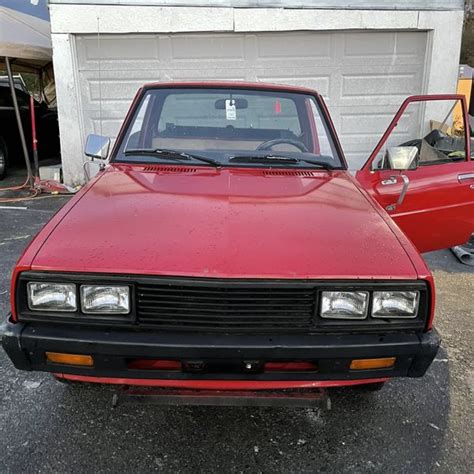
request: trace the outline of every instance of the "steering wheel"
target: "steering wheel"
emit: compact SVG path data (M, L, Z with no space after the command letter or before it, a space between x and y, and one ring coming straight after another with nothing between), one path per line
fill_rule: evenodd
M307 152L309 151L305 144L298 140L286 138L279 138L277 139L269 140L260 144L255 150L270 150L273 146L281 144L289 144L297 148L302 152Z

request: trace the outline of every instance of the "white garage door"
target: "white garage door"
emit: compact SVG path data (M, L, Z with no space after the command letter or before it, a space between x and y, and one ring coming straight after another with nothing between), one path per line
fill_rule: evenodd
M422 32L300 32L294 33L141 35L104 35L99 40L94 36L85 35L76 37L80 94L85 133L100 132L100 115L102 115L102 132L114 138L137 89L145 82L178 80L211 79L258 81L308 86L320 92L326 99L351 168L355 169L364 163L373 147L405 96L423 93L427 33Z

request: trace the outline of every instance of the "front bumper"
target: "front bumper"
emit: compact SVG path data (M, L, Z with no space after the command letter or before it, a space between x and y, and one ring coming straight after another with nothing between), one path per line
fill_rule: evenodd
M440 344L440 339L435 329L425 333L397 333L381 335L371 334L322 335L234 336L209 334L171 333L62 325L50 325L42 323L13 323L7 320L0 328L3 346L16 368L23 370L33 370L51 372L80 380L111 381L122 384L126 380L134 380L143 384L170 386L182 386L191 381L200 386L214 387L218 382L229 387L236 384L240 387L261 383L277 388L305 386L318 381L325 381L331 385L345 385L369 379L381 379L400 376L417 377L424 375L435 356ZM84 367L47 363L45 352L56 352L93 355L94 367ZM179 361L192 370L157 370L130 368L130 361L154 359ZM262 364L273 361L312 361L317 367L316 371L265 371ZM390 369L350 370L350 364L353 359L378 358L396 357L396 364ZM246 370L246 366L250 362L253 370Z

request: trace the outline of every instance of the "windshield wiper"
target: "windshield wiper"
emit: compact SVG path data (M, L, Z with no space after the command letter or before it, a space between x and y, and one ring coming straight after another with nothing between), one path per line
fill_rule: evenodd
M250 162L259 162L264 163L268 162L283 163L297 163L304 162L315 166L322 169L331 170L335 169L335 167L327 162L308 159L269 154L260 156L256 155L244 156L234 156L229 159L229 161Z
M124 153L126 156L133 155L142 155L158 157L165 159L180 161L185 160L196 160L204 162L216 167L221 167L221 163L213 159L196 155L178 151L179 150L155 148L157 149L130 149L125 151Z
M308 159L304 158L300 158L299 161L314 165L320 168L326 169L327 170L331 170L338 169L338 168L329 163L322 161Z
M229 158L229 162L233 161L246 162L260 162L264 163L270 161L275 162L294 163L298 163L299 161L298 159L290 157L269 154L260 156L256 155L251 155L233 156Z

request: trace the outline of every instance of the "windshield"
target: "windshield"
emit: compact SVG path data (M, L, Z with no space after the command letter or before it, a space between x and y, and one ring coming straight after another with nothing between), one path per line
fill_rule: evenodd
M234 88L185 88L165 89L149 89L143 96L120 144L115 160L121 162L163 162L198 165L280 167L299 167L337 169L343 166L320 108L314 96L298 93L263 90L250 90Z

